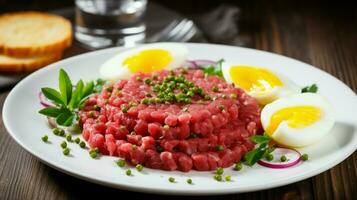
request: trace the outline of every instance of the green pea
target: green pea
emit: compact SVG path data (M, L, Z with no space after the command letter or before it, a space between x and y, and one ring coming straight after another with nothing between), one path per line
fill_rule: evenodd
M52 131L55 135L59 135L60 131L60 129L58 128L53 128Z
M175 182L175 178L173 177L169 177L168 181L169 179L169 182L174 183Z
M139 164L137 164L136 167L137 171L141 172L144 168L143 165Z
M128 109L128 107L124 105L125 106L122 106L121 110L123 113L127 113Z
M229 175L225 177L225 180L228 182L232 181L231 180L231 175L230 177Z
M49 136L45 135L41 138L43 142L47 142L48 141L48 137Z
M217 181L222 181L222 176L220 175L214 175L214 177L213 178Z
M242 170L243 166L240 162L238 163L236 163L234 167L235 172L236 171L238 171Z
M65 131L62 129L60 129L59 134L59 136L64 136L65 135Z
M308 154L303 154L301 157L302 162L303 161L307 161L309 159Z
M80 142L80 138L77 138L73 141L77 144L81 143Z
M68 134L67 136L66 134L66 139L68 142L72 142L72 135Z
M222 145L218 145L215 147L216 151L223 151L224 150L224 146Z
M126 175L129 176L133 175L132 174L131 170L129 169L126 170Z
M79 145L81 148L85 148L86 145L84 141L81 141L79 144Z
M193 182L191 178L189 178L188 180L187 178L187 183L190 184L194 183Z
M67 156L68 154L69 156L70 150L69 148L65 148L63 151L63 154Z
M282 162L286 162L287 161L287 157L284 155L283 154L280 158L281 163Z
M120 159L115 163L120 167L124 167L126 163L125 160L121 159Z
M216 169L216 174L221 175L224 173L224 169L221 167L220 167Z
M233 99L237 99L237 94L232 93L231 95L230 93L230 97Z
M268 154L268 156L267 154L265 158L267 159L265 160L271 161L275 158L274 157L272 154Z
M150 85L150 84L152 80L149 78L147 78L144 80L145 84Z
M63 141L60 145L64 150L67 146L67 145L66 141Z
M215 92L219 92L219 90L217 86L213 86L215 87L212 87L212 91Z
M91 158L95 158L99 155L94 151L93 151L89 153Z

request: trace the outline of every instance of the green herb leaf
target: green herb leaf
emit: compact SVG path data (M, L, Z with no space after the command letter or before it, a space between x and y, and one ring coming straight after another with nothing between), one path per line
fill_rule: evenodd
M82 80L79 80L76 85L75 90L73 91L71 99L69 103L68 107L72 110L77 107L82 98L82 95L84 84Z
M259 144L264 143L266 143L270 141L270 137L266 135L254 135L250 137L250 140L254 142Z
M62 69L60 69L59 76L59 87L63 101L65 104L66 106L70 101L72 93L72 87L73 87L70 79L67 73Z
M92 81L91 81L87 83L84 87L82 91L82 98L86 97L91 94L93 93L94 86L94 82Z
M268 148L267 147L267 143L261 143L258 148L255 149L248 152L244 157L245 159L245 163L250 166L254 165L258 160L262 159L266 152Z
M94 87L94 93L99 93L101 92L103 87L107 82L105 80L101 79L97 79Z
M41 90L45 97L49 100L50 100L56 104L65 105L65 104L62 99L61 96L61 94L57 91L56 90L51 88L45 87L46 88L42 88Z
M56 123L59 125L65 126L69 126L72 125L75 118L75 114L67 110L68 111L63 112L59 115L58 115L56 119Z
M42 109L38 112L41 114L51 117L56 117L61 114L64 110L65 109L61 109L53 107L49 107L47 108Z
M223 59L219 59L221 60L217 61L215 65L204 66L200 66L203 68L203 72L208 75L216 75L222 77L223 77L222 68L222 64L224 61Z
M312 86L307 86L303 88L302 87L301 93L317 93L318 89L317 85L315 84L310 85Z

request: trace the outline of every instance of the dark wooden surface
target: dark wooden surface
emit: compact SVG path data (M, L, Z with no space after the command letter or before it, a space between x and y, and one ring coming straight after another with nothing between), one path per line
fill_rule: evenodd
M216 40L208 35L208 42L213 42L236 44L240 44L248 47L270 51L298 59L318 67L339 78L356 92L357 85L357 8L346 2L332 4L324 1L319 2L283 1L271 1L267 2L255 1L243 2L225 1L196 1L190 4L177 0L175 1L162 1L161 3L186 15L198 19L200 14L211 10L221 5L238 6L241 11L238 25L240 32L228 40ZM152 195L123 191L94 184L66 175L43 164L28 153L12 140L5 129L1 117L0 122L0 199L72 199L113 198L118 199L128 195L130 199L167 199L167 196ZM343 162L331 169L314 177L296 183L273 189L263 191L241 194L236 194L224 196L204 197L206 199L357 199L357 153L355 152ZM28 5L25 1L7 2L3 0L0 3L0 11L11 10L36 9L38 5L43 5L42 9L56 8L60 6L67 6L73 2L65 0L63 4L46 4L38 0L33 4ZM66 53L66 57L87 51L76 43ZM1 106L11 88L0 90L0 100ZM188 199L199 199L203 197L184 197ZM177 199L181 197L171 197Z

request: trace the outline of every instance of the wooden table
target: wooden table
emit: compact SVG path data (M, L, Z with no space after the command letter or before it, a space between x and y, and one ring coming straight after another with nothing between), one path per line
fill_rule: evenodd
M245 46L269 51L295 58L316 66L339 78L356 92L357 88L357 9L351 5L346 5L311 2L307 5L299 1L291 2L258 2L237 3L241 10L241 18L239 22L240 33L228 41L217 41L213 38L207 40L209 41L237 44L237 40ZM5 129L1 117L0 122L0 199L69 199L100 198L104 197L111 198L122 198L126 195L130 195L129 199L141 199L145 198L166 199L166 196L152 195L123 191L94 184L66 175L43 164L28 153L12 140ZM357 153L355 153L338 165L331 169L314 177L289 185L264 191L224 196L204 197L206 199L357 199ZM162 2L162 3L196 19L198 14L223 4L218 1L198 1L191 4L183 4L181 0ZM66 53L66 57L87 51L76 43ZM11 88L0 90L0 100L1 106ZM225 1L222 3L235 6L234 1ZM8 5L7 9L14 10L20 7L14 7ZM202 197L187 197L187 199L198 199ZM29 6L29 8L36 8L36 6ZM51 8L48 4L45 8Z

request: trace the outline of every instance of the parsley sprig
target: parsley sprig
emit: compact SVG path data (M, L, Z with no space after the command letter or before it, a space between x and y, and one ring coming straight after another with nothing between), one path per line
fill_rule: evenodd
M217 61L215 65L203 66L199 66L203 68L203 72L207 75L216 75L222 77L223 77L222 70L222 64L224 61L225 60L221 59Z
M83 80L79 80L73 89L72 82L69 77L67 73L62 69L60 69L59 74L59 92L55 89L47 87L41 88L41 90L45 97L54 104L54 106L41 109L39 113L49 117L55 118L58 125L65 126L70 126L76 123L79 118L78 113L78 109L91 94L95 93L99 93L102 87L106 83L103 80L91 81L85 84Z
M274 151L275 147L274 146L270 147L268 143L270 142L271 138L267 135L253 135L255 136L251 136L250 139L251 140L256 143L257 143L257 147L254 149L250 151L244 156L245 164L249 165L250 166L254 165L256 162L263 158L267 155Z
M303 88L302 87L301 93L317 93L318 89L317 85L315 84L310 85L312 86L307 86Z

